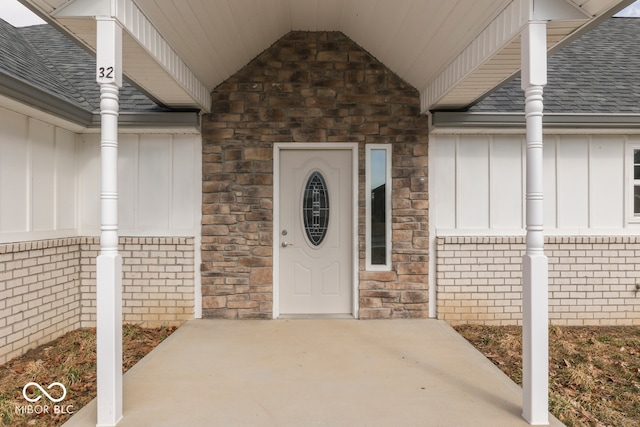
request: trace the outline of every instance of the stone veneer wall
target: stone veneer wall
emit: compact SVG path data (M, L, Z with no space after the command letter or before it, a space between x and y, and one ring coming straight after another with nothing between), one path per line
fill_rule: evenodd
M99 237L75 237L69 238L6 244L0 244L0 365L28 350L50 341L71 330L83 327L95 326L95 258L99 251ZM177 325L193 317L194 279L194 247L193 238L177 237L121 237L120 252L123 256L123 319L125 323L137 323L146 326Z
M545 248L549 263L549 316L552 323L558 325L640 325L640 236L586 237L546 237ZM469 323L496 325L522 324L522 257L526 249L524 237L438 237L436 241L437 285L437 307L438 317L452 324Z
M340 32L292 32L284 37L212 92L212 113L203 117L203 187L202 270L203 316L217 318L272 318L273 160L273 142L359 142L359 186L360 318L428 317L428 230L427 157L428 119L419 115L419 95L416 91ZM366 143L388 143L393 145L393 267L391 272L364 272L364 172Z

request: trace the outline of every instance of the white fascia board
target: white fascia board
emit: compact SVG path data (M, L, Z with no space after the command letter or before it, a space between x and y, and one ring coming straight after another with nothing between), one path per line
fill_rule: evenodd
M437 111L431 114L431 125L430 132L434 134L515 133L525 133L525 112L496 113L486 112L443 112ZM621 131L637 134L640 130L640 114L626 113L545 113L543 120L545 130L554 133L596 133L602 131L617 133Z
M593 18L585 10L578 8L575 4L567 2L563 0L533 0L532 20L546 21L557 20L583 20Z
M57 127L77 133L81 132L86 128L84 124L80 124L76 118L78 113L83 115L90 114L81 109L74 109L68 116L64 113L68 112L66 104L57 99L50 98L51 103L47 103L48 107L55 105L58 115L51 114L49 108L40 104L36 98L29 98L28 103L21 97L16 97L14 93L8 94L0 89L0 110L4 108ZM10 90L14 92L15 87Z
M454 59L420 94L421 112L426 113L430 109L453 88L484 63L519 36L522 29L529 20L531 15L531 0L514 0L465 48L463 52Z
M205 112L209 112L211 108L211 99L208 89L199 80L148 19L132 0L112 0L115 5L115 18L122 24L124 28L147 52L190 96Z
M202 110L209 112L211 108L211 100L208 89L199 80L148 19L132 0L74 0L52 15L56 18L85 16L85 17L108 16L114 17L128 34L144 49L155 62L177 82Z
M71 1L55 11L52 16L56 18L69 17L84 17L107 16L112 16L111 0L74 0L76 1Z
M567 114L549 113L543 117L543 135L640 135L640 114ZM434 118L434 124L430 129L430 135L525 135L526 131L524 113L461 113L437 112L432 116L453 115L447 118ZM475 117L461 118L467 114L478 115ZM463 116L455 118L459 114Z

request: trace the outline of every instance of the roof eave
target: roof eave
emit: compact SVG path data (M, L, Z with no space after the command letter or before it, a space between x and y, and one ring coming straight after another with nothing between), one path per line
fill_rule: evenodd
M525 113L450 112L437 111L431 113L431 133L444 133L461 132L465 133L476 132L486 133L490 131L500 132L511 131L518 133L525 132ZM546 113L543 117L543 127L547 130L564 130L574 132L597 131L635 131L640 132L640 114L600 113Z
M94 18L98 16L110 16L116 19L123 28L122 56L136 56L136 66L125 66L122 71L134 84L155 99L159 99L163 104L178 108L197 108L209 113L211 106L210 92L206 87L173 49L167 41L132 0L121 0L117 2L111 2L91 0L71 0L50 14L43 12L48 21L53 21L58 28L62 28L65 32L82 43L93 52L97 51L94 22L89 25L75 18ZM148 78L150 68L163 70L152 79ZM33 7L39 10L32 0L25 0Z
M421 112L426 113L430 111L447 109L451 110L468 108L491 93L498 87L511 79L520 72L520 47L519 36L524 25L536 16L530 16L534 9L529 10L530 0L513 0L511 4L480 33L455 60L451 63L428 85L420 91L421 105ZM560 25L547 33L547 41L550 53L552 53L635 1L633 0L603 0L601 9L592 15L583 11L572 17L561 13L556 17L550 16L544 18L551 26ZM562 4L562 2L539 1L547 6Z
M120 112L118 119L118 128L120 133L146 133L150 132L157 133L200 133L200 116L198 112L192 111L166 112L155 112ZM94 113L91 122L87 127L87 132L100 131L101 121L100 113Z
M54 95L49 92L36 87L22 80L0 72L0 94L16 100L27 105L48 113L81 126L85 126L91 122L92 113L77 105L71 103Z
M0 72L0 95L7 97L43 113L74 125L70 127L72 131L93 132L100 129L100 112L93 112L85 109L49 92L36 87L22 80ZM148 111L134 112L120 111L118 120L119 132L145 132L200 133L200 118L198 112L190 111L169 112L165 111Z

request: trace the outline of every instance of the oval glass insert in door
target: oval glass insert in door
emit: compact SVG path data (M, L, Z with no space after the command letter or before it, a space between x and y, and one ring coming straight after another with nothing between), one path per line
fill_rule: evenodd
M329 221L329 195L325 179L319 171L315 171L310 176L305 186L302 210L305 232L310 242L315 246L320 245L327 233Z

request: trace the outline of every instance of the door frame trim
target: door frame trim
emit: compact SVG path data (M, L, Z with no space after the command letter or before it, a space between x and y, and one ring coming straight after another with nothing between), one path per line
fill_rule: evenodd
M280 249L278 235L280 228L280 192L279 188L280 182L280 151L285 150L316 150L320 149L343 150L350 150L352 154L352 257L352 314L354 318L358 318L359 302L359 276L358 267L359 263L358 252L358 195L359 191L358 168L358 143L274 143L273 148L273 245L273 319L278 318L280 314L279 297L280 290L279 285L280 274L279 269Z

